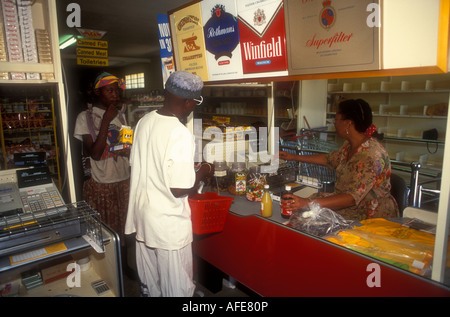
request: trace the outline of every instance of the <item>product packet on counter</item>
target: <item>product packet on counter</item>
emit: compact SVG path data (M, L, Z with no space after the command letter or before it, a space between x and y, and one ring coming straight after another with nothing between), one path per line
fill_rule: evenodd
M329 241L359 252L372 256L396 266L426 277L430 273L435 241L435 236L429 233L406 227L399 223L380 218L374 218L361 221L351 229L340 231L336 236L326 238ZM448 244L447 251L447 261L446 266L450 268L450 261L448 261L450 253L450 244Z
M362 230L354 229L340 231L335 237L328 237L327 240L353 250L376 258L380 260L391 264L398 267L423 276L430 272L433 255L433 247L416 241L397 238L390 236L385 236Z

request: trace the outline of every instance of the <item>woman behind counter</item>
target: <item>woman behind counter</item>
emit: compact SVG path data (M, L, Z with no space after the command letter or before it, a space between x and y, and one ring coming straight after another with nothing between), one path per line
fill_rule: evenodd
M345 100L339 104L335 120L336 135L345 139L344 143L341 148L328 154L306 155L296 155L281 151L279 155L280 159L291 160L308 163L323 165L336 170L336 181L334 193L318 193L307 198L303 198L293 195L286 195L294 200L284 200L285 208L295 210L307 207L311 200L323 207L333 210L349 220L361 220L369 218L389 218L398 216L398 205L390 193L391 187L390 181L391 169L389 156L384 147L371 135L377 130L372 123L372 111L368 103L361 99L356 100Z

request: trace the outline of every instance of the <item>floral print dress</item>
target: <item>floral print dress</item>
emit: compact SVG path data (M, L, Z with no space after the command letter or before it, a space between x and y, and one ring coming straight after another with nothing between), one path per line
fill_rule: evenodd
M369 218L390 218L398 216L398 207L396 202L390 193L391 186L390 181L391 170L390 161L388 154L382 145L375 138L371 138L360 145L356 153L349 158L350 144L347 140L340 149L327 154L327 162L330 167L336 170L336 175L335 194L339 194L344 193L349 194L355 199L355 206L335 211L345 218L351 220L363 220Z

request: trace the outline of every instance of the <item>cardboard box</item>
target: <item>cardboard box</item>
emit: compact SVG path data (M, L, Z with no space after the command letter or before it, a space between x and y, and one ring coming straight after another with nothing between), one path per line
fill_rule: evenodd
M68 261L58 264L52 266L41 270L42 279L45 285L52 282L66 277L72 273L72 271L67 271L67 268L70 263L74 263L76 261L72 260Z

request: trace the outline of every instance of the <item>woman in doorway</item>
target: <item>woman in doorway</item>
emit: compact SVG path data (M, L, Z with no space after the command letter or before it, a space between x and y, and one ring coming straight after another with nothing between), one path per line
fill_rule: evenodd
M126 124L124 114L125 108L120 102L121 90L126 86L116 77L106 72L98 76L94 83L95 102L89 108L78 115L75 127L74 137L83 142L83 151L85 155L90 157L91 177L83 185L83 198L91 207L99 212L103 221L119 234L122 244L124 240L123 236L128 205L130 169L129 164L129 151L115 152L110 150L110 145L117 142L121 127Z

